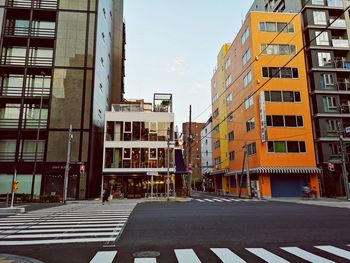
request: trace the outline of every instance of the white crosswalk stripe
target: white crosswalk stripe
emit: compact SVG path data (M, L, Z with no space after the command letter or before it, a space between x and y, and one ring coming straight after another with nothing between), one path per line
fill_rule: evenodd
M175 252L177 259L179 263L201 263L201 262L197 256L193 249L176 249Z
M334 261L329 260L311 253L297 247L283 247L280 249L282 249L303 259L313 263L334 263Z
M252 199L248 199L230 198L229 197L223 198L216 197L214 198L197 198L193 199L195 200L202 203L207 202L221 202L219 203L228 202L266 202L266 200Z
M211 249L220 259L223 263L246 263L246 261L245 261L239 257L230 250L226 248L211 248Z
M207 251L218 257L222 263L242 263L253 262L257 261L251 258L245 259L238 255L230 249L226 248L211 248ZM281 252L285 251L304 260L305 261L313 263L329 263L336 262L314 254L297 247L281 247ZM295 262L295 260L289 261L281 256L271 252L264 248L245 248L245 250L251 253L253 257L257 257L268 263L284 263ZM204 258L200 259L194 249L174 249L174 253L178 263L211 263ZM99 251L89 263L111 263L112 261L118 263L126 263L114 258L118 251ZM329 254L329 256L338 256L346 259L350 259L349 251L332 246L314 246L317 248ZM167 262L156 258L134 258L134 263L152 263ZM246 251L243 255L246 255Z
M335 246L314 246L319 249L335 255L346 259L350 260L350 251L348 251L334 247Z
M0 220L0 246L9 245L9 246L16 245L61 244L68 243L103 242L108 242L115 241L120 234L130 215L137 203L131 203L122 207L118 204L112 204L105 206L98 204L72 204L30 212L26 214L11 216Z
M246 248L248 251L252 253L269 263L289 263L289 261L285 260L282 258L272 253L265 249L261 248Z

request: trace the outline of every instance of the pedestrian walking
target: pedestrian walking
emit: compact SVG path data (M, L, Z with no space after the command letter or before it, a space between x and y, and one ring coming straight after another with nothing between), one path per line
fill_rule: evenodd
M104 189L103 197L102 202L103 206L105 202L108 202L110 194L110 191L108 187Z

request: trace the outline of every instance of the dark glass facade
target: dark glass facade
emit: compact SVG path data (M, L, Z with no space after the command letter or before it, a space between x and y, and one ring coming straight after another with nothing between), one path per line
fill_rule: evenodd
M114 35L114 25L121 23L118 28L123 28L123 1L73 0L8 0L0 2L1 50L0 57L0 180L5 183L0 188L0 195L11 190L12 176L16 169L20 185L18 193L26 195L31 193L33 181L33 170L35 174L34 191L34 199L46 195L62 195L64 168L66 162L69 124L73 125L73 135L71 157L71 167L69 175L68 197L73 199L99 196L102 169L104 112L109 109L112 102L110 96L112 92L119 95L116 100L121 99L123 95L122 80L124 74L122 70L124 58L123 52L114 55L113 46L123 50L124 34L118 32ZM118 68L119 76L111 78L113 68ZM85 172L81 172L81 163L85 168Z

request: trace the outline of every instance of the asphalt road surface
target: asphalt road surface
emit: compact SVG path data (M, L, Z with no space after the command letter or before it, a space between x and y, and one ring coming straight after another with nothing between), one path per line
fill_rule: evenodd
M162 262L167 263L178 262L182 263L251 262L313 262L317 263L344 262L350 262L350 209L345 209L276 202L252 200L240 200L228 197L220 197L203 194L197 194L191 202L163 202L141 203L137 205L129 216L127 222L115 242L83 243L67 243L55 244L0 246L0 253L15 254L35 258L43 262L88 262L149 263ZM4 239L0 231L0 244Z

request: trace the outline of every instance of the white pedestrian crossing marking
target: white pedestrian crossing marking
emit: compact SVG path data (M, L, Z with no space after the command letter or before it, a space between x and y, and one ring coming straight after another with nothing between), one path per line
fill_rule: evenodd
M226 202L266 202L266 200L254 199L247 199L231 198L227 198L229 197L223 198L216 197L214 198L197 198L193 199L195 200L202 203L205 202L221 202L219 203Z
M324 258L311 253L297 247L283 247L280 249L282 249L296 256L313 263L335 263L335 262Z
M157 260L154 258L135 258L134 263L157 263Z
M219 199L220 199L227 202L232 202L232 199L218 198Z
M117 251L99 251L90 262L91 263L112 263L117 253Z
M222 202L224 201L216 198L212 199L213 200L218 202Z
M226 248L211 248L211 249L219 258L223 263L246 263L246 261L245 261L235 254L230 250Z
M282 258L272 253L265 249L261 248L247 248L245 249L252 253L269 263L289 263L289 261L285 260Z
M195 199L196 201L201 202L206 202L203 200L199 199Z
M73 204L52 208L42 210L14 216L0 220L0 245L28 245L53 244L97 242L108 242L115 241L118 237L127 221L129 216L136 204L137 203L131 203L122 207L118 204L113 204L106 206L99 204L84 204L86 205Z
M350 251L343 250L333 246L314 246L319 249L327 252L340 257L350 260Z
M206 201L211 202L215 202L211 199L203 199Z
M193 250L194 249L175 249L175 253L178 260L178 263L201 263L201 262Z

